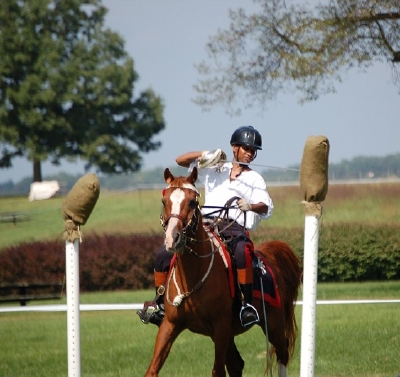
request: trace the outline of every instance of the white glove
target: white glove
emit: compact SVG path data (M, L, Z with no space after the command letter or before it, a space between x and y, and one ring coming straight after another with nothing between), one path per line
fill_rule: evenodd
M238 203L239 209L244 212L249 211L251 211L251 204L246 200L242 198L243 199L239 199L237 203Z
M225 159L226 161L226 154L220 149L215 149L217 150L209 151L204 151L201 156L198 163L198 167L201 168L208 168L218 166L222 164Z

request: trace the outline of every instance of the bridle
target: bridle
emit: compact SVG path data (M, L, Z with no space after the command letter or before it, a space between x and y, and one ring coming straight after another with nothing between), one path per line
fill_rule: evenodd
M200 241L194 238L198 229L198 227L201 222L201 208L199 202L200 193L195 186L188 183L181 186L173 186L169 185L165 190L170 188L177 189L188 189L195 192L196 196L191 207L193 207L192 215L188 221L179 214L171 213L165 220L163 213L160 214L160 221L165 234L170 218L177 218L182 223L183 227L181 231L181 237L179 243L174 247L178 250L185 250L194 255L200 258L207 258L213 255L216 251L210 237L204 240ZM227 224L223 229L216 232L217 235L222 231L224 231L230 227L228 215L228 210L231 208L236 208L236 206L231 206L234 201L239 199L239 197L232 197L226 204L224 207L216 207L202 206L205 208L219 208L212 213L218 213L216 219L226 220ZM206 242L211 241L212 247L211 252L205 255L199 255L187 244L199 242ZM244 211L244 222L246 222L246 214ZM217 220L210 222L215 225ZM243 227L243 233L245 229L245 224Z
M190 201L189 204L192 210L192 215L188 221L179 214L175 213L171 213L165 220L162 212L160 216L161 224L165 233L167 228L169 220L172 218L176 218L183 224L183 228L181 231L181 238L179 244L175 246L176 249L185 250L199 258L210 258L207 270L199 281L195 284L191 290L182 293L177 280L177 265L174 264L168 277L166 288L166 299L171 305L178 306L181 304L182 300L199 290L208 277L214 264L214 258L218 248L214 246L214 241L212 236L209 236L205 241L199 241L194 238L196 235L199 225L201 222L201 211L199 201L200 194L194 185L185 183L183 186L168 186L167 189L170 188L188 189L194 191L196 194L195 199ZM211 242L211 252L206 255L200 255L187 245L194 242ZM170 286L172 284L175 286L177 294L171 301L170 294Z
M190 218L187 222L185 218L179 214L171 213L165 220L163 213L160 214L160 222L163 228L164 232L166 232L169 220L172 218L177 218L181 222L183 226L180 245L178 245L185 248L188 240L191 242L195 241L194 237L197 231L200 221L201 216L201 212L199 202L200 193L194 185L189 184L185 184L182 186L173 186L169 185L165 190L170 188L177 189L175 188L184 189L188 189L195 192L196 194L195 200L190 205L193 210L192 214Z

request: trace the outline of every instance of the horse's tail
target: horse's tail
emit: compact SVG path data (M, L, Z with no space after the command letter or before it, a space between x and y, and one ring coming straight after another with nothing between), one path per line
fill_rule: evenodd
M297 300L299 287L300 287L302 273L299 259L295 254L289 245L281 241L273 241L265 242L256 249L261 251L271 265L274 270L278 285L279 292L281 297L285 319L285 334L288 340L289 361L293 357L298 331L295 315L295 304Z

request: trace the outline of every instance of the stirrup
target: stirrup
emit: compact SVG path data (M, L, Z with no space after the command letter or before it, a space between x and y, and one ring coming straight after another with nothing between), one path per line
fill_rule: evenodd
M148 324L150 320L151 316L153 316L155 311L157 307L156 305L147 305L145 304L143 308L144 309L137 310L137 312L136 312L140 319L144 324Z
M142 322L142 323L146 324L151 323L160 326L164 318L165 314L165 307L163 301L159 299L164 295L165 291L165 287L162 285L158 287L156 296L153 300L149 301L145 301L142 309L141 309L136 312Z
M255 307L247 303L245 303L241 308L239 316L240 316L240 320L242 327L246 327L254 324L259 322L260 321L258 312L257 311ZM249 310L252 312L248 314L255 316L254 317L254 319L252 319L248 322L243 322L243 318L246 312L250 311Z
M163 305L162 304L158 306L156 305L158 304L152 305L146 305L146 303L145 302L144 308L137 311L137 314L142 322L142 323L146 324L151 323L156 325L159 326L162 322L165 314L165 310Z

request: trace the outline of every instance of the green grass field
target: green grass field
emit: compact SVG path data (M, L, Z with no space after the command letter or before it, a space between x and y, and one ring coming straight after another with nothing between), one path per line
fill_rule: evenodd
M400 304L386 304L321 305L317 307L316 361L315 377L396 377L400 375L399 351L400 347ZM156 333L156 326L144 326L133 311L81 312L81 334L82 376L100 377L123 376L140 376L144 374L150 361ZM67 333L66 313L0 313L0 377L26 377L67 376ZM330 187L324 206L324 214L320 224L334 224L338 223L395 224L400 222L400 184L372 184L368 185L335 185ZM120 194L103 192L89 220L83 228L83 235L93 232L99 233L149 233L162 231L159 221L161 193L157 190ZM0 249L23 242L59 238L63 230L63 222L61 210L62 198L30 203L27 198L0 198L0 213L27 213L31 221L12 223L0 223ZM175 343L160 376L211 376L213 349L211 340L185 331ZM318 284L318 300L346 299L399 299L400 281L374 283ZM274 215L262 227L302 227L304 223L304 212L300 189L296 187L270 187L270 192L275 204ZM254 328L237 339L237 345L246 363L244 376L265 376L265 342L261 330ZM125 303L142 302L153 297L153 291L124 292L83 294L81 298L81 303ZM300 362L300 336L294 359L289 368L289 377L299 376ZM301 328L301 306L297 306L297 325Z
M400 347L400 303L384 304L318 305L317 312L315 377L326 377L352 376L359 377L397 377L400 373L400 365L398 361L398 351ZM114 311L81 312L81 360L83 376L109 377L114 376L140 376L145 373L152 354L157 328L151 325L143 325L132 310ZM0 377L40 377L67 376L67 334L66 313L33 313L0 313L0 333L2 340L0 347ZM211 375L213 355L213 345L211 339L185 331L177 340L162 371L161 376L174 376L197 377ZM400 290L400 282L374 283L318 284L318 299L396 299ZM266 342L260 329L254 328L236 339L237 345L246 363L244 376L263 376L265 368ZM141 302L153 295L152 291L97 293L81 295L81 303L124 303ZM289 368L289 377L299 376L300 364L300 341L299 337L294 358ZM296 312L299 328L301 327L301 306L297 306Z

